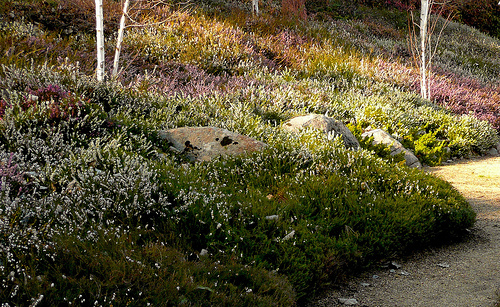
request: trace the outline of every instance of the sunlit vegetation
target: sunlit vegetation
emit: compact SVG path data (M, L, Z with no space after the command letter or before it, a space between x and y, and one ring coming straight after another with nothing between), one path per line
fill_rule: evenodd
M498 142L499 116L499 40L455 22L445 31L435 65L432 102L418 97L417 72L411 65L405 39L406 12L379 7L330 5L307 6L312 14L308 21L282 19L278 0L265 2L258 17L252 15L250 1L197 1L186 6L173 0L140 20L152 26L127 28L119 77L102 83L95 82L95 43L91 0L51 1L24 1L6 0L0 11L0 245L0 301L4 306L39 305L236 306L285 306L304 303L328 285L341 282L347 276L387 258L461 237L474 224L475 214L465 200L450 184L418 170L407 168L400 159L389 157L387 150L360 139L363 149L354 152L315 130L292 135L279 127L292 116L314 113L326 114L346 123L358 138L367 126L386 129L429 166L450 158L482 154ZM159 130L185 126L216 126L244 134L269 144L262 153L191 164L157 136ZM109 1L107 9L107 54L112 55L119 2Z

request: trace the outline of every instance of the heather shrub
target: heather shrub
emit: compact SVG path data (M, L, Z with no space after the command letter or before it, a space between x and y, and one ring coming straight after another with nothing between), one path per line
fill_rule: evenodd
M431 166L439 165L448 158L450 157L449 149L444 145L450 142L446 139L446 135L442 133L443 125L436 129L429 129L429 123L420 129L422 130L414 131L409 135L404 138L403 143L411 149L412 149L421 162Z
M1 120L5 113L5 111L9 106L9 105L6 101L2 100L0 100L0 118Z
M39 65L44 64L55 65L59 63L71 60L69 65L79 65L84 72L91 73L95 68L92 61L95 59L95 50L88 47L95 43L95 37L88 34L80 34L77 36L63 36L45 29L38 24L35 24L25 21L23 17L13 21L5 21L0 18L0 49L4 55L0 60L0 64L5 65L15 65L21 67L26 67L35 64ZM18 56L23 54L29 54L29 56Z
M337 19L345 19L354 17L356 15L358 7L355 3L346 1L330 0L325 1L315 0L310 1L306 1L305 6L309 16L314 16L314 18L322 20Z
M93 38L69 34L59 41L51 30L36 28L2 31L4 42L19 35L16 48L30 52L24 45L39 39L35 46L57 41L31 63L7 59L0 70L0 280L0 301L11 304L76 305L170 305L287 306L305 302L325 285L339 282L346 276L392 255L398 255L460 236L473 224L475 214L463 197L446 182L417 170L406 168L400 156L390 157L387 147L371 145L370 140L362 140L362 151L345 150L339 137L332 139L318 131L306 130L296 134L284 131L280 125L291 117L312 113L326 114L347 123L358 137L363 127L384 128L419 154L425 163L434 164L446 157L446 145L455 156L485 151L498 139L490 125L471 116L455 116L410 92L405 82L387 78L376 67L375 60L363 56L371 47L398 48L399 30L391 31L390 22L380 22L372 32L362 21L339 21L329 24L278 19L266 10L261 17L247 17L248 3L237 1L200 1L196 13L176 12L162 25L126 31L122 73L114 80L98 83L93 80L93 60L78 65L78 59L93 59ZM209 162L190 163L158 136L158 130L187 126L217 126L247 135L269 144L262 152L236 157L217 158ZM54 57L55 52L72 50L67 59ZM263 5L270 10L277 7L277 2Z
M156 92L166 96L175 96L177 95L197 97L216 92L230 92L235 91L253 82L252 78L243 76L231 76L227 74L216 75L210 74L195 65L174 64L158 65L153 71L147 70L140 74L141 68L137 71L129 68L129 70L121 75L128 87L132 88L136 91L141 92Z
M52 271L45 282L54 281L64 296L48 295L47 301L54 304L85 304L89 302L98 305L116 304L125 305L132 302L146 306L162 305L175 306L184 304L193 305L219 305L258 306L283 306L294 303L294 295L290 284L280 277L265 270L236 264L215 264L206 256L199 260L187 260L184 254L172 248L159 243L150 243L138 252L134 244L126 243L128 237L106 238L106 234L100 234L102 238L97 245L90 243L73 243L61 238L61 249L56 269ZM103 245L107 241L114 242L118 241L117 247L105 254L102 254ZM69 272L76 269L85 271L85 275L78 278L64 278ZM115 283L121 283L122 275L129 276L126 284L116 288ZM72 255L79 254L81 249L89 252L77 261ZM121 248L124 244L128 247L125 254ZM95 261L96 254L100 261ZM67 274L60 276L61 271ZM249 287L243 288L243 284Z
M488 35L476 29L464 25L457 22L451 22L443 31L441 38L439 50L437 53L433 66L443 69L445 74L451 72L459 77L466 79L477 79L469 81L485 85L493 85L498 83L498 74L496 73L500 68L500 64L497 55L500 43L499 39ZM442 25L443 20L439 19L438 27Z
M7 156L2 156L0 162L0 191L9 197L18 196L27 191L26 188L29 184L25 179L22 172L18 171L18 165L13 162L13 154Z
M424 244L444 235L458 234L461 228L473 223L473 215L463 199L449 194L449 187L445 188L448 201L463 217L429 226L428 221L441 221L440 215L449 208L439 198L442 192L425 182L436 180L396 164L390 173L384 173L385 163L364 152L355 153L342 149L339 139L332 141L316 131L307 131L297 135L282 132L256 114L248 116L251 105L234 101L235 97L192 99L185 105L216 110L230 102L228 110L214 117L220 124L232 114L233 121L227 121L226 126L258 137L272 145L265 151L252 156L216 160L211 163L184 165L170 154L159 155L168 148L150 138L140 120L136 124L131 118L143 118L148 113L136 112L123 113L134 104L143 105L140 99L128 99L124 96L111 105L108 114L120 120L121 128L115 128L85 144L65 141L66 130L48 130L46 137L33 129L14 129L16 117L8 118L1 130L8 148L21 162L21 171L31 172L36 190L20 198L7 197L3 217L13 228L14 237L3 237L3 247L10 252L2 263L30 263L28 272L5 266L1 273L9 282L3 286L10 301L44 299L51 302L84 302L97 300L98 304L119 303L132 298L139 302L196 302L201 298L215 303L246 304L246 300L268 302L277 300L279 305L288 304L295 296L302 297L330 279L337 280L350 268L357 268L388 253L407 250L410 243ZM181 253L189 260L172 263L168 255L154 262L147 258L149 250L171 246L162 255ZM156 104L182 102L184 98L178 97L149 101ZM37 92L63 96L64 92L52 87ZM160 275L166 286L158 293L156 280ZM388 218L404 231L393 229L384 223ZM400 241L399 237L407 228L413 235ZM178 278L168 277L171 271L184 272ZM124 274L130 278L126 283L113 274ZM23 273L32 276L25 285L22 281ZM178 113L198 114L183 107ZM124 254L109 249L110 242L115 246ZM414 216L410 218L400 210L409 210ZM360 226L364 220L370 220L370 227ZM390 199L394 199L394 208L387 209ZM377 233L394 234L378 238ZM43 234L33 238L33 230ZM33 244L41 244L42 248L33 248ZM386 212L399 212L389 217ZM102 297L95 296L101 288Z
M496 142L498 141L498 137L495 131L491 131L487 122L483 121L476 121L472 115L468 115L461 117L459 122L452 125L449 129L448 133L451 135L456 137L449 145L452 150L456 149L458 153L465 155L470 154L471 151L480 152L484 152L491 147L491 143L487 141L492 139ZM462 146L466 142L470 142L468 146ZM471 142L472 138L475 140Z
M154 28L148 27L129 33L125 40L125 44L132 49L140 50L146 61L156 64L172 62L180 62L184 64L196 64L210 74L219 75L226 73L231 74L237 73L235 68L240 62L245 60L249 52L246 47L239 42L238 36L243 35L239 30L221 22L212 22L201 16L197 17L181 13L171 21Z
M99 84L92 80L91 76L85 75L80 69L79 63L72 63L65 59L53 65L46 63L31 63L24 66L19 66L14 64L8 65L2 65L0 84L0 95L5 99L9 99L10 93L15 92L28 93L30 90L33 91L52 85L57 86L63 91L83 94L88 87L95 87Z

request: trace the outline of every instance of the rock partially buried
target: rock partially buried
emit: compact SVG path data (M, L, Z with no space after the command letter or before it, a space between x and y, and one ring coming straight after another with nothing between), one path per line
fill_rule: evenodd
M353 298L348 298L350 299L344 298L339 298L339 302L342 304L350 306L357 305L359 304L357 300Z
M184 154L190 161L209 161L214 158L220 156L235 156L262 150L267 145L264 143L243 135L235 133L225 129L213 127L183 127L159 132L160 137L167 140L175 150Z
M301 116L293 118L289 120L283 124L283 129L294 132L298 132L303 129L310 128L318 129L326 134L334 136L341 135L345 145L348 148L359 149L360 145L357 139L347 127L341 122L327 116L319 114L308 114L310 115Z
M496 147L494 147L490 148L487 152L487 155L492 156L498 156L499 154L499 152Z
M371 130L363 133L361 137L365 138L373 136L374 137L373 144L383 144L391 146L391 155L396 155L402 152L404 152L406 163L407 166L415 168L423 168L417 157L409 150L403 147L401 143L395 139L388 133L381 129L374 129L376 130Z

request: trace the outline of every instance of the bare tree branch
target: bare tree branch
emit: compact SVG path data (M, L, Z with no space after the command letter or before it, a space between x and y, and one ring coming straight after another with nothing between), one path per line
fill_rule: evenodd
M129 27L148 27L160 25L172 19L172 13L169 17L157 22L147 23L141 23L130 16L129 12L132 10L135 10L137 16L143 12L151 12L157 8L161 5L166 5L167 7L168 3L162 0L140 0L133 2L131 7L129 9L130 0L125 0L123 7L123 11L118 32L117 43L115 49L115 55L113 65L112 77L116 78L118 75L119 59L123 42L124 30ZM187 10L192 2L190 1L186 1L183 10ZM132 20L132 24L126 25L126 19ZM142 16L142 19L147 19L151 17L151 15ZM104 57L102 61L102 65L104 65ZM98 1L103 1L101 0L95 0ZM99 74L98 77L99 80Z
M425 99L431 99L430 75L431 76L432 61L438 50L438 44L445 28L450 22L453 13L448 14L433 44L433 35L437 28L439 17L443 14L445 6L451 2L451 0L447 0L443 2L437 2L433 0L421 0L420 24L417 24L412 11L410 15L412 17L409 21L409 30L408 47L412 55L413 60L420 72L420 78L421 96ZM439 5L439 9L434 18L431 18L434 5ZM418 28L420 35L417 35L416 29Z

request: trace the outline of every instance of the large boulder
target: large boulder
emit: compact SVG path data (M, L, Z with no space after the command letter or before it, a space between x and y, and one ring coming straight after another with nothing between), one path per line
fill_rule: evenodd
M251 152L260 151L266 144L246 136L232 132L228 130L214 127L183 127L159 132L160 137L167 140L175 151L182 153L191 161L208 161L217 156L233 156Z
M310 115L301 116L293 118L287 121L283 125L283 129L294 132L298 132L303 129L310 128L317 129L325 133L334 137L338 135L341 135L345 145L348 148L355 149L359 149L360 145L357 139L352 133L342 122L326 116L321 114L308 114Z
M391 155L396 155L404 151L404 156L406 161L406 165L410 167L417 168L423 168L417 157L409 150L403 147L401 143L395 139L388 133L381 129L376 129L374 130L367 131L362 134L363 138L373 137L373 144L384 144L390 147L391 151Z

